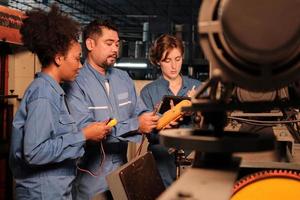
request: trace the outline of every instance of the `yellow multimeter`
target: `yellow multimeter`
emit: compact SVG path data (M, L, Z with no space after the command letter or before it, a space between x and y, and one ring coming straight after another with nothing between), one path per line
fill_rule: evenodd
M111 119L107 122L107 125L111 127L115 126L118 122L115 118Z

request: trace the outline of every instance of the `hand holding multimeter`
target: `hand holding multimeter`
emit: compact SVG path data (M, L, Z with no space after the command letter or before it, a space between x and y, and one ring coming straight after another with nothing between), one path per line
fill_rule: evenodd
M159 130L166 128L172 121L176 121L177 120L183 116L183 112L180 110L184 107L188 107L192 105L192 104L189 97L185 97L171 96L166 95L164 97L159 110L162 114L162 116L159 120L156 129ZM172 104L175 106L171 107L171 105Z
M114 125L116 125L117 121L115 120L106 120L108 121L93 122L89 124L85 127L82 130L86 140L98 141L104 139L105 139L106 136L111 133L111 130Z

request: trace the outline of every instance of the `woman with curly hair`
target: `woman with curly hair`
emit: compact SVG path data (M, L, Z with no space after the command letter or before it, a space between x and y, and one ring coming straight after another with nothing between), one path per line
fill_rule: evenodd
M98 141L104 138L112 129L103 122L95 122L79 131L74 120L71 116L65 100L65 93L59 84L65 81L73 81L78 74L81 67L80 58L81 52L81 48L78 42L79 30L79 25L66 15L61 12L56 5L52 5L50 12L46 12L39 9L34 9L26 13L26 17L20 30L24 46L28 48L31 52L36 53L42 66L42 70L36 76L25 92L22 101L13 121L13 130L11 139L10 160L10 166L14 176L16 184L16 199L41 199L45 200L49 199L72 199L71 194L72 184L76 174L76 160L84 154L84 145L86 140Z

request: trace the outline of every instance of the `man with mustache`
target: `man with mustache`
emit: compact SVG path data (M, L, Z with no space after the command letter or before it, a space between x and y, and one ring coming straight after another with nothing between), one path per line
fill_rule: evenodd
M73 191L74 199L91 199L97 195L105 199L112 199L105 178L108 174L126 162L127 150L128 141L135 142L139 142L141 138L141 134L148 134L155 128L159 117L150 112L146 112L147 110L141 99L137 96L133 82L126 72L113 67L119 52L119 38L117 29L109 20L101 21L95 20L86 26L83 31L83 38L85 50L87 54L86 60L76 80L66 88L67 98L69 105L71 114L77 122L79 127L85 127L92 122L99 121L107 121L114 118L119 122L112 129L112 133L100 142L95 142L87 143L86 148L86 153L78 166L79 172L74 184L75 186Z

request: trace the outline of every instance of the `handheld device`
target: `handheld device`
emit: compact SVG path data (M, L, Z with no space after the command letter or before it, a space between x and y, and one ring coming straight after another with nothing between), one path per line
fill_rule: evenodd
M107 125L111 127L115 126L118 122L115 118L108 120Z
M181 112L182 107L188 107L192 105L191 101L186 99L179 102L179 103L169 110L164 113L160 119L159 118L158 124L156 128L158 130L160 130L164 128L172 121L179 119L183 114L182 110Z
M191 98L186 96L180 96L168 95L164 95L160 104L158 108L158 113L162 114L171 109L170 103L172 99L174 105L176 105L182 101L183 100L191 100Z

